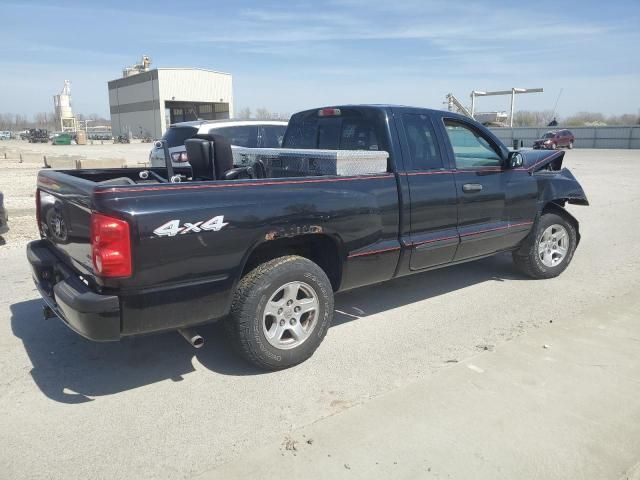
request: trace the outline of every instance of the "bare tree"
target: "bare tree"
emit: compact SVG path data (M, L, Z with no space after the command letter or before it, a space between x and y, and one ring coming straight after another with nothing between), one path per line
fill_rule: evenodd
M593 112L579 112L575 114L566 118L562 123L568 126L582 126L588 124L606 124L605 116L601 113Z
M256 111L255 118L259 120L268 120L272 118L271 113L266 108L262 107L261 108L257 108Z
M532 111L522 110L514 113L514 126L519 127L529 127L546 126L553 119L553 113L551 110L539 111Z
M25 115L17 114L15 116L15 130L23 130L26 128L28 121L27 123L27 118Z
M238 120L239 119L247 120L251 118L251 110L248 106L238 111L237 115L235 116Z
M12 128L15 116L11 113L1 113L0 116L0 130L8 130Z

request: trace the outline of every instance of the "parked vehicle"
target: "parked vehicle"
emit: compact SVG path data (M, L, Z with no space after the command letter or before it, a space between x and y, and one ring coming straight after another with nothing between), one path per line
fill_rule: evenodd
M52 145L71 145L73 138L72 134L65 132L57 134L53 137L52 141Z
M569 130L563 129L564 130L551 131L544 134L542 138L534 141L533 148L536 149L548 149L555 150L558 148L565 147L572 149L574 144L575 138L573 134Z
M185 141L191 168L168 168L56 171L40 170L36 195L40 240L29 243L27 252L37 286L47 305L46 316L58 315L71 329L95 341L118 340L126 336L177 329L196 347L204 342L190 327L223 318L233 344L244 358L264 369L288 368L310 357L322 341L333 319L334 293L440 267L466 262L503 252L511 252L516 266L530 277L540 279L558 276L570 264L580 238L578 221L563 208L566 203L589 205L583 190L570 171L562 167L564 152L509 151L490 131L467 117L449 112L397 106L341 106L304 111L291 117L282 149L233 149L223 136L206 134Z
M245 121L233 120L225 120L203 121L195 121L178 123L171 125L161 139L167 142L174 166L178 167L188 165L186 149L184 144L186 140L195 136L209 133L222 135L233 145L251 148L276 148L281 146L287 123L280 121L265 121L249 120ZM165 163L163 149L155 147L150 152L149 160L152 166L164 167Z
M49 139L49 135L47 129L39 129L35 128L33 129L29 129L29 134L28 132L27 138L29 143L48 143Z
M128 144L130 143L130 139L128 135L120 135L116 137L114 137L113 143L116 144Z
M4 197L2 192L0 192L0 235L3 235L7 233L9 229L8 222L8 214L5 208L4 203Z
M0 131L0 140L9 140L12 138L12 134L11 131Z

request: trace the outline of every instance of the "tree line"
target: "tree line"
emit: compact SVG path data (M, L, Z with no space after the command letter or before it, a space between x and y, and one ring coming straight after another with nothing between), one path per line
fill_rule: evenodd
M567 117L555 116L559 125L566 126L631 125L640 124L640 115L636 114L607 115L597 112L585 112L576 113ZM10 113L0 113L0 130L20 131L29 128L41 128L54 131L58 128L54 112L40 112L30 117L25 115ZM514 127L535 127L546 126L554 119L554 113L550 110L537 111L521 110L514 113ZM287 121L290 117L290 113L272 112L265 108L258 108L253 112L249 107L245 107L236 112L235 119L278 120ZM110 120L94 113L89 115L77 114L76 117L81 124L88 119L91 125L110 125Z
M610 125L636 125L640 124L640 115L636 114L607 115L597 112L587 112L585 111L576 113L567 117L555 116L555 118L559 125L568 127ZM546 126L554 119L554 114L551 110L537 111L532 111L522 110L514 113L513 124L516 127L535 127Z
M21 131L30 128L38 128L45 129L52 131L59 129L54 112L39 112L30 117L26 115L11 113L0 113L0 130ZM110 125L110 120L94 113L89 115L77 114L76 117L81 124L88 120L90 121L89 126L100 125Z
M290 117L290 113L281 113L271 112L265 108L257 108L253 114L252 111L249 107L245 107L236 112L234 119L246 120L250 119L259 120L280 120L287 121Z

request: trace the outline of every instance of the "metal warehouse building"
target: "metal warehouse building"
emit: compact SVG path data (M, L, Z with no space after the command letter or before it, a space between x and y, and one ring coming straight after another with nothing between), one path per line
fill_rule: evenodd
M232 74L194 68L159 68L134 74L108 82L109 98L113 135L127 135L130 131L133 136L149 136L159 139L171 123L201 119L222 119L231 118L233 114Z

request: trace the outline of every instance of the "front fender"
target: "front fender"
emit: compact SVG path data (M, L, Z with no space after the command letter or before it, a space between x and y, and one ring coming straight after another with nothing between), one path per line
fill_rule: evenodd
M583 189L577 180L567 168L557 171L543 170L533 173L538 183L538 203L540 212L550 202L556 203L563 206L566 203L588 206L589 202Z

